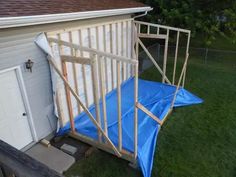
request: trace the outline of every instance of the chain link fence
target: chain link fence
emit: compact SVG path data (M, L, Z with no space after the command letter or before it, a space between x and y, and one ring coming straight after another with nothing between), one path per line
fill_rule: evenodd
M202 48L190 47L190 52L189 50L190 55L189 60L190 63L193 62L206 65L212 65L222 67L228 67L232 69L236 69L236 51L224 50L219 50L208 48ZM147 48L152 55L160 66L162 66L163 57L164 53L164 45L161 45L157 43L148 47ZM140 64L140 71L143 71L153 66L152 62L150 60L144 51L141 51L139 56ZM175 56L176 49L175 46L169 46L168 51L168 62L173 63ZM178 56L178 62L184 61L183 60L185 56L184 50L185 52L185 47L180 47L179 45Z

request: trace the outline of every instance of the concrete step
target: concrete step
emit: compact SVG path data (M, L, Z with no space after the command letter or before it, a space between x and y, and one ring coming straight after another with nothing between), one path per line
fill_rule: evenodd
M50 168L62 174L62 173L70 168L75 162L75 158L54 147L52 146L48 147L44 146L41 144L37 144L25 152L27 154L33 158L34 158L42 163L46 165Z

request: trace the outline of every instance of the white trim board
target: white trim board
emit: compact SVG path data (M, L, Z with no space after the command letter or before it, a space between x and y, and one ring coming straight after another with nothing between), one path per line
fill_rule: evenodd
M0 29L6 28L17 27L34 25L43 24L47 24L52 23L69 21L87 19L102 17L113 16L117 15L132 14L136 13L143 12L151 11L153 9L150 7L136 7L138 8L133 8L113 9L109 10L89 11L82 12L68 13L55 14L43 15L28 16L12 17L8 17L0 18Z

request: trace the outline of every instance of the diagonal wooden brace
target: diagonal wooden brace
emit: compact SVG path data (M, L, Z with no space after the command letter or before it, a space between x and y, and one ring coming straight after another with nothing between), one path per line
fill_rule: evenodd
M159 124L162 126L163 122L162 120L161 120L151 112L144 106L140 103L138 101L136 104L136 107L143 111L145 113L149 116Z
M163 71L162 70L158 64L150 53L140 39L138 37L138 41L141 46L150 59L153 63L159 72L163 75ZM168 84L172 84L171 83L165 74L164 78L167 82Z
M87 108L82 102L79 97L76 93L72 88L66 79L61 72L57 67L57 66L53 60L52 57L50 60L49 58L49 63L50 63L61 78L64 82L64 83L68 88L72 94L84 110L86 112L90 119L101 133L104 137L110 146L114 151L117 156L120 157L121 157L121 155L117 148L116 147L112 142L110 139L103 130L91 113Z

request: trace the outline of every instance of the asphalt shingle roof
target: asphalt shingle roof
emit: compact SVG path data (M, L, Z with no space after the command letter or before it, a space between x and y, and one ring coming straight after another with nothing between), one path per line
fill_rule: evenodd
M0 0L0 17L12 17L23 16L42 15L51 14L66 13L81 12L85 11L104 10L113 9L130 8L141 7L145 7L147 6L143 4L134 0Z

